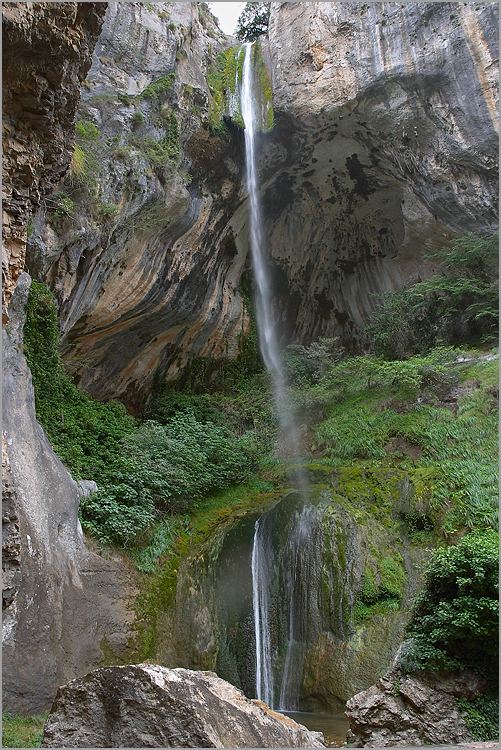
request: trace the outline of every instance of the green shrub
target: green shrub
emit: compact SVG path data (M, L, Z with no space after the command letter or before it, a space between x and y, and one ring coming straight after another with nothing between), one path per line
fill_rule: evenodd
M498 648L498 534L491 530L473 532L464 537L454 546L437 549L427 568L424 590L417 601L408 631L410 641L402 663L408 671L427 669L452 669L469 668L485 676L494 683L497 678Z
M154 104L158 105L169 91L172 89L175 79L175 73L172 72L157 79L148 85L140 94L141 98L147 99Z
M37 417L44 428L55 450L76 478L94 479L99 484L106 475L110 464L120 451L122 438L133 430L135 422L127 413L123 405L116 402L105 404L95 401L77 389L65 372L58 350L59 334L56 303L53 295L45 285L34 281L31 286L27 308L27 315L24 330L24 348L33 379Z
M367 329L374 351L390 359L402 359L414 353L423 352L442 343L454 343L486 337L495 339L498 323L498 304L497 273L498 239L497 235L482 237L467 235L454 240L448 247L427 255L439 265L438 273L401 291L384 295L371 316Z
M77 140L93 141L97 141L100 136L100 130L93 122L85 120L81 120L76 122L75 127L75 132Z
M456 701L467 726L475 740L487 742L499 739L499 701L497 695L481 695L472 700L460 699Z
M144 114L143 114L141 110L137 109L134 113L132 117L132 122L133 126L139 126L143 124L145 120Z
M82 525L104 543L114 541L128 545L161 514L185 513L193 510L203 497L214 491L246 479L255 465L253 437L247 434L238 439L227 429L208 422L200 424L191 413L177 414L165 426L151 421L143 423L136 432L124 438L121 452L109 468L108 480L103 489L85 499L82 504Z

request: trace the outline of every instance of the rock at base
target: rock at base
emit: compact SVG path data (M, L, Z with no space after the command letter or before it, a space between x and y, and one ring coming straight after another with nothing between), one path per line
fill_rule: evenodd
M323 747L321 733L311 732L287 717L275 712L262 702L246 698L243 693L211 672L171 669L155 665L142 664L97 669L82 678L73 680L59 689L44 731L43 747L298 747Z
M443 676L421 673L418 677L402 673L398 670L392 670L367 690L359 693L348 701L346 713L350 724L350 731L348 735L348 745L352 747L386 747L434 745L453 745L471 742L472 737L458 709L455 698L460 697L471 698L483 691L478 676L469 673Z

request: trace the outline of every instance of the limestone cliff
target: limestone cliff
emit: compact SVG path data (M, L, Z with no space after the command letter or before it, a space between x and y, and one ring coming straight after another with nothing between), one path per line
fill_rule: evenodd
M30 244L30 269L49 280L59 299L65 359L82 387L101 399L119 395L134 407L148 393L157 368L173 377L189 357L232 358L238 356L239 336L249 323L238 288L245 260L244 253L237 254L227 223L241 197L240 154L238 143L227 130L221 137L208 130L209 93L207 75L226 39L203 4L176 3L136 4L110 4L88 78L85 82L77 122L77 144L81 147L88 171L81 179L71 171L54 202L40 212Z
M9 302L17 279L24 267L27 226L33 212L66 171L73 147L73 121L79 98L80 86L90 66L93 48L101 27L105 4L68 2L63 5L51 3L10 3L3 7L3 152L4 158L3 203L3 228L4 246L2 264L4 283L3 291L5 305Z
M378 292L399 287L427 272L421 259L427 243L437 246L456 233L494 231L497 225L498 154L497 137L498 9L496 3L272 3L268 45L272 62L274 106L277 125L267 149L264 166L267 227L266 234L282 293L278 305L290 331L304 340L340 332L352 347Z
M363 325L378 293L403 286L428 272L422 253L428 243L438 245L457 233L491 231L497 223L497 4L436 3L343 3L272 3L268 43L262 45L272 74L275 127L261 138L264 215L276 289L275 302L284 337L307 341L322 335L340 334L352 350L363 344ZM242 137L230 123L224 136L208 128L207 111L221 93L206 85L220 49L229 45L206 10L186 4L111 5L85 88L78 118L97 127L94 158L99 161L95 193L88 199L67 179L58 205L48 206L35 223L30 266L56 289L60 302L65 358L81 386L100 398L118 396L139 406L150 392L153 376L175 378L190 357L235 358L249 322L239 289L247 255L247 204L241 185ZM172 128L177 129L176 153L167 160L171 171L154 164L161 145ZM167 89L156 102L153 92L163 79Z
M81 491L54 452L36 418L31 376L23 352L23 330L30 277L21 271L24 260L24 240L29 217L67 168L72 149L74 112L78 103L80 83L90 63L90 56L100 28L104 5L78 3L52 4L11 4L4 8L4 48L8 55L4 65L5 151L4 183L6 190L5 210L6 294L9 321L3 332L3 436L4 500L2 520L3 550L3 705L8 711L37 713L49 707L58 684L97 665L102 657L101 642L105 637L119 653L127 647L133 616L130 606L134 591L125 580L125 572L116 560L105 560L86 550L77 514Z

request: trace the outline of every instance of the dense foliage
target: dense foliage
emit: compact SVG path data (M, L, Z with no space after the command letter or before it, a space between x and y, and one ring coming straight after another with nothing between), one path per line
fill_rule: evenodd
M58 350L59 333L55 300L51 292L42 284L33 282L29 297L24 335L26 356L32 372L37 415L56 451L76 478L95 479L100 489L81 502L82 525L103 543L131 544L140 534L163 515L191 511L205 495L248 477L257 460L257 449L253 435L245 429L234 430L230 419L221 420L214 405L203 415L203 409L193 407L198 401L191 398L191 408L181 409L182 397L179 393L178 407L170 411L161 401L157 413L163 424L151 420L138 426L122 405L113 401L103 405L77 389L65 372Z
M428 259L438 264L438 270L434 275L403 290L385 295L376 308L367 329L375 352L391 359L403 359L411 354L424 352L437 345L482 339L496 339L498 320L498 236L477 237L468 235L456 239L447 247L428 254Z
M91 398L76 387L65 372L58 350L59 332L56 303L52 294L45 285L34 281L31 286L27 308L27 314L24 332L24 348L33 379L37 417L44 428L55 450L76 478L93 479L99 483L107 476L110 464L121 451L121 440L135 429L135 420L128 415L123 405L117 402L101 403Z
M426 572L425 587L418 599L409 629L410 644L404 658L404 665L408 670L469 668L485 676L494 683L497 678L498 660L498 534L492 530L472 532L462 538L456 545L436 550Z
M165 426L149 420L141 425L138 430L123 441L121 453L110 468L109 477L102 489L88 497L82 504L83 526L103 542L117 541L126 545L164 513L182 513L193 511L199 501L212 492L247 478L254 464L255 454L252 435L237 437L225 428L209 422L200 422L190 413L174 415Z
M238 39L245 41L253 41L262 34L266 34L268 29L271 3L267 2L247 2L237 21L237 28L236 35Z
M475 740L482 741L497 740L499 735L499 701L497 695L481 695L472 700L464 699L459 699L457 703L466 724L472 735Z

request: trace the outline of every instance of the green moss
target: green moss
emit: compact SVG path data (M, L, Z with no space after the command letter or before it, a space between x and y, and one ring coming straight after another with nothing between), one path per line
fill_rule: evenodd
M238 60L241 47L231 47L220 52L209 67L207 79L210 93L209 116L209 125L214 132L220 133L225 131L225 127L223 121L223 117L227 104L227 99L229 95L235 92L238 72L238 79L241 80L243 60ZM240 57L243 58L243 51Z
M173 603L176 591L178 571L183 559L190 555L213 535L218 527L248 513L250 509L258 511L267 507L281 494L259 480L245 485L234 487L207 499L190 518L188 525L184 520L184 526L170 546L167 554L162 558L154 573L143 579L143 590L137 601L137 609L138 619L142 624L139 629L140 645L138 659L155 658L156 649L157 623L158 614L169 610Z
M265 62L261 45L258 41L253 45L254 57L254 64L257 68L261 94L263 100L264 114L264 131L272 130L274 123L273 97L272 84L270 74Z
M47 714L35 716L21 716L8 713L2 714L2 747L7 748L20 748L41 747L42 739L44 725L47 718Z
M140 97L150 101L152 103L158 105L172 88L175 80L175 73L172 72L157 79L151 83L141 92Z

